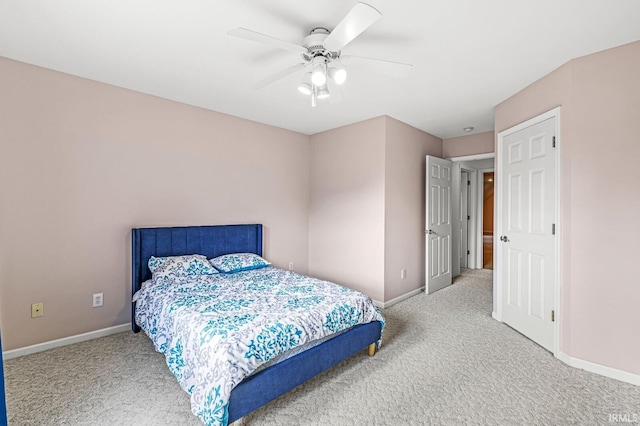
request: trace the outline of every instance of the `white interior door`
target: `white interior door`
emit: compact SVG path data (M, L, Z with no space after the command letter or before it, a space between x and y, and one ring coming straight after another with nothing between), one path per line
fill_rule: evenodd
M469 193L470 179L468 171L461 171L460 188L460 220L461 228L460 232L461 236L460 242L460 268L468 268L469 248L469 240L468 235L470 215L469 208Z
M451 284L452 280L451 255L452 226L451 213L451 200L452 162L438 158L427 156L426 161L426 261L426 292L430 294Z
M556 290L556 249L555 234L556 212L556 179L555 116L503 137L500 149L500 195L501 216L498 246L500 301L503 321L550 351L554 351L555 341L553 318Z

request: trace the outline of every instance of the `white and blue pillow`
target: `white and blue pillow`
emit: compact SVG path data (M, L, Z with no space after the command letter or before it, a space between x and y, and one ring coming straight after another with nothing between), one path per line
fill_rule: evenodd
M212 265L204 255L193 255L176 256L160 257L151 257L148 262L148 266L151 272L154 282L168 282L176 280L182 282L193 278L200 275L211 275L219 273Z
M230 254L219 256L210 260L211 264L219 271L223 273L231 273L262 268L266 267L272 264L256 254L250 253L236 253L234 254Z

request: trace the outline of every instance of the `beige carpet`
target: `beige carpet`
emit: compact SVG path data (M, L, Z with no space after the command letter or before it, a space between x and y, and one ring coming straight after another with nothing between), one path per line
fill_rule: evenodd
M610 424L611 419L640 417L640 388L566 366L546 351L490 316L492 299L490 271L466 271L452 286L432 295L421 294L385 310L387 321L382 350L371 359L364 351L243 419L245 425L595 425ZM6 361L7 397L10 425L197 425L202 423L190 412L188 395L182 391L166 366L163 356L155 352L146 335L127 332L95 340Z

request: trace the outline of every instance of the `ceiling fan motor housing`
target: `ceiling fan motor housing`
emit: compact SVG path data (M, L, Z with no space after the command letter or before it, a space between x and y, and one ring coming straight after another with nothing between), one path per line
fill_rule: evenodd
M312 29L309 35L304 38L302 45L308 51L302 54L302 56L306 61L311 62L315 57L322 56L328 59L337 59L340 55L340 51L327 51L324 46L324 41L330 33L328 29L320 27Z

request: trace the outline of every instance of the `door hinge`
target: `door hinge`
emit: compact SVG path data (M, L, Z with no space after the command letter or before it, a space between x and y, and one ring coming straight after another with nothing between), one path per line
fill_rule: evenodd
M467 185L469 186L470 185L470 181L467 181Z
M467 250L467 255L470 255L470 250Z
M556 146L556 138L554 135L552 138L552 147L555 148Z
M468 215L467 218L467 220L470 220L470 215Z
M555 322L555 310L552 310L551 315L551 321L554 322Z
M552 224L552 235L555 235L556 233L556 224Z

